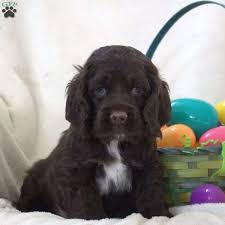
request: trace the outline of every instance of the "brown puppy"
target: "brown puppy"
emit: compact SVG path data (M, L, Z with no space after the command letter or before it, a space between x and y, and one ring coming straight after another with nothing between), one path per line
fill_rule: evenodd
M146 217L170 215L164 197L164 190L162 180L163 173L156 150L156 138L161 135L160 128L170 119L170 101L166 83L160 79L157 69L146 56L134 48L122 46L106 46L95 51L89 58L84 66L79 68L78 73L67 86L66 119L71 123L69 128L63 134L58 144L48 158L40 161L35 164L24 181L21 191L21 195L17 203L17 208L22 211L48 211L69 218L98 219L108 217L124 217L134 212L140 213Z

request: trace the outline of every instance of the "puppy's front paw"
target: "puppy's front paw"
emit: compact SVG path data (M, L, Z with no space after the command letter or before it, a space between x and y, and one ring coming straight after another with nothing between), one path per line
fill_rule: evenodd
M170 218L174 216L167 210L165 210L162 215L163 216L165 216L169 218Z
M169 211L167 208L160 209L150 208L146 209L146 208L142 211L139 212L144 216L144 217L149 219L156 216L165 216L169 218L173 217L173 216Z

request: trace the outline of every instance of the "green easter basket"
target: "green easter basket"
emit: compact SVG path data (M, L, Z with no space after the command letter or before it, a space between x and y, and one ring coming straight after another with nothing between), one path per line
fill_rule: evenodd
M218 186L225 191L225 141L222 145L213 147L207 147L189 148L187 142L184 148L162 148L158 149L162 161L166 169L165 176L165 181L167 185L168 195L168 199L171 206L177 206L182 205L189 204L191 192L198 186L205 183L210 183L214 184ZM179 19L185 14L191 10L199 6L207 4L213 4L221 6L225 9L225 5L223 4L212 1L198 1L186 6L169 19L167 23L161 29L154 39L148 50L146 54L151 60L159 44L166 34L175 23Z
M225 191L225 141L222 146L208 147L200 147L195 149L189 148L160 148L159 150L162 161L166 169L165 176L165 182L167 185L168 199L171 206L177 206L182 205L189 204L190 200L190 196L193 189L202 184L206 183L210 183L214 184L218 186Z

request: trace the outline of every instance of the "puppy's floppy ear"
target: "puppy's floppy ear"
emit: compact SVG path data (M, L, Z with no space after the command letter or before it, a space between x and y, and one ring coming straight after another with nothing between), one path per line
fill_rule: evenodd
M157 79L158 81L153 85L157 86L146 102L143 113L145 121L146 121L147 135L153 137L161 137L161 133L160 128L168 122L170 118L171 106L170 99L168 91L168 86L166 82Z
M161 137L161 133L160 129L162 125L164 125L168 122L170 118L171 108L171 104L169 95L169 91L167 83L165 81L161 80L159 75L158 70L154 64L148 59L145 63L145 68L150 87L151 87L151 93L149 97L146 102L146 104L144 108L143 113L146 124L147 131L147 135L153 137Z
M165 81L161 81L161 84L159 88L159 95L158 100L159 98L159 105L158 118L160 126L162 126L166 124L170 119L171 113L171 103L169 95L169 89L168 85Z
M87 94L87 82L86 69L81 67L76 67L77 71L78 69L78 74L74 76L74 78L68 83L67 88L66 112L65 114L66 120L68 120L75 128L76 133L80 136L83 137L87 137L88 135L89 118L90 110L89 102Z

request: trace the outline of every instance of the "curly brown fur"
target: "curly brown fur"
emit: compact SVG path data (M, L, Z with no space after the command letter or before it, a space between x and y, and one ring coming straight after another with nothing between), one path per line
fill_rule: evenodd
M156 138L161 135L160 127L168 121L170 116L170 102L167 84L159 78L157 69L147 57L134 48L122 46L106 46L95 51L89 58L83 67L79 68L78 74L72 79L67 88L66 119L70 122L70 126L63 134L58 144L49 157L36 163L31 169L24 181L21 191L21 196L16 204L18 209L22 211L48 211L69 218L98 219L108 217L124 217L134 212L140 213L147 218L154 216L165 216L169 215L164 196L164 191L162 179L163 173L156 149Z

